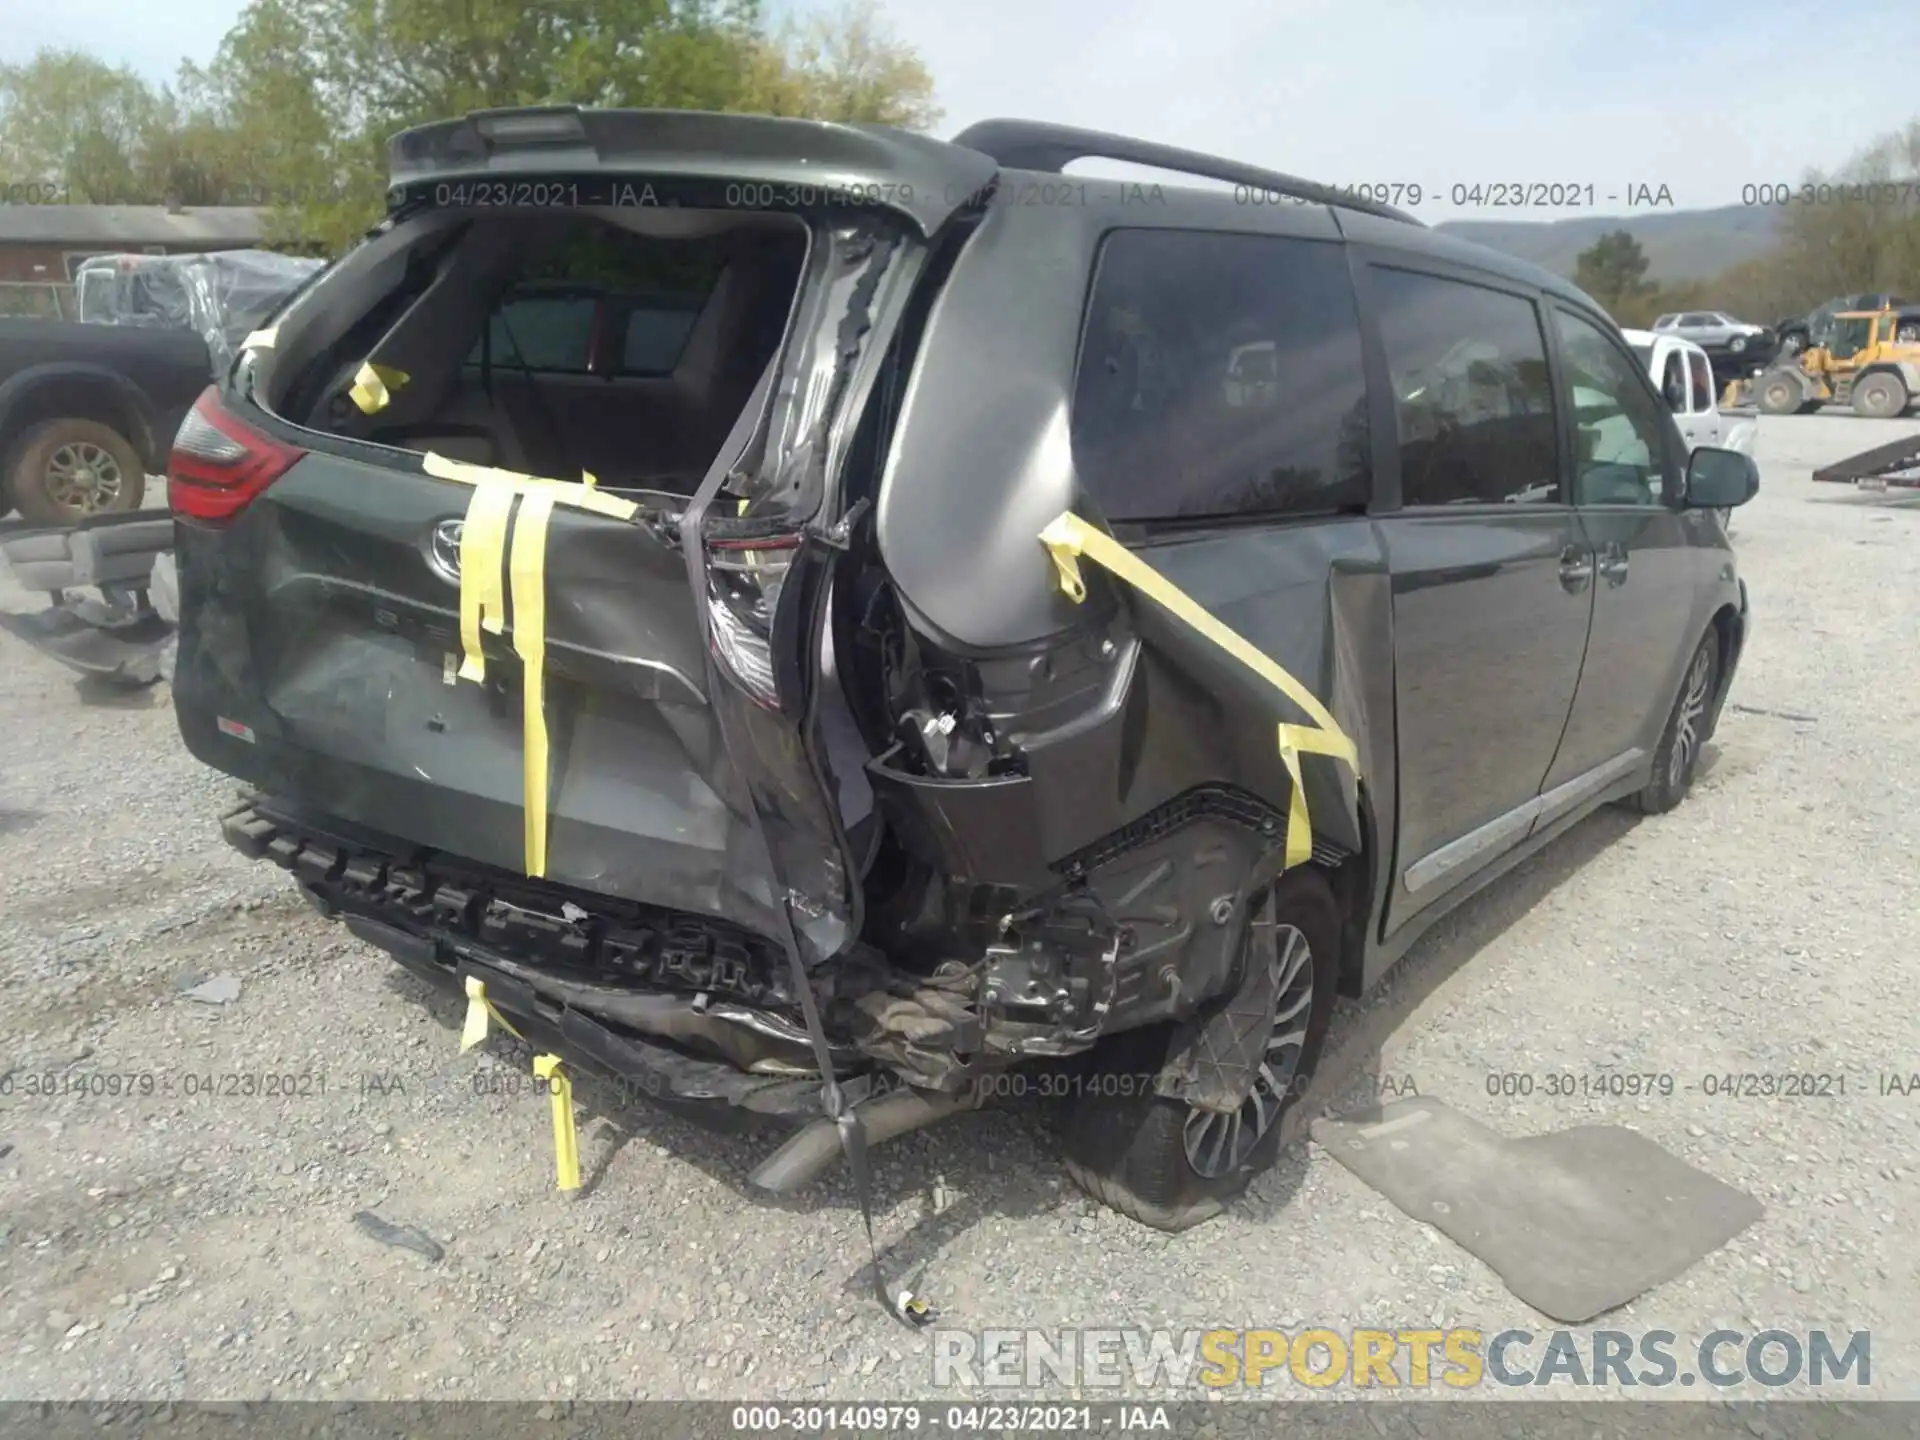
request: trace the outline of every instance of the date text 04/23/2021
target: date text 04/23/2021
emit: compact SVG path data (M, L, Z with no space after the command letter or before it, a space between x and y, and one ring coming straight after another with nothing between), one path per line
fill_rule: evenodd
M1634 209L1676 207L1670 186L1648 182L1530 181L1501 180L1432 185L1406 181L1378 181L1327 184L1320 187L1342 198L1405 207L1444 203L1460 208L1508 209L1523 208L1591 209L1604 204ZM1244 205L1300 205L1318 202L1291 192L1242 184L1234 187L1235 202Z

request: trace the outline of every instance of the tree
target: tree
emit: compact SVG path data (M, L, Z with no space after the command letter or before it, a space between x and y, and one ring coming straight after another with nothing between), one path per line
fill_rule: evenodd
M773 36L757 41L739 93L727 109L851 122L884 123L922 131L932 127L942 115L933 102L933 80L918 56L888 35L874 0L851 0L837 15L813 14L803 21L790 16Z
M76 51L42 50L26 65L0 66L0 172L14 179L37 181L64 188L71 201L86 203L125 203L139 192L141 147L156 123L157 96L132 70L114 68Z
M154 204L172 194L188 205L253 204L268 208L268 242L344 248L379 218L387 180L387 141L399 129L480 109L558 103L762 113L925 127L937 120L930 76L916 55L887 34L872 0L855 0L839 13L764 25L758 0L555 0L533 7L516 0L249 0L209 66L183 65L174 87L152 87L132 73L75 52L44 51L26 65L0 68L0 175L65 183L74 201Z
M1651 287L1645 279L1649 263L1638 241L1626 230L1618 230L1603 236L1576 258L1575 283L1612 312L1617 313L1624 303L1646 298Z

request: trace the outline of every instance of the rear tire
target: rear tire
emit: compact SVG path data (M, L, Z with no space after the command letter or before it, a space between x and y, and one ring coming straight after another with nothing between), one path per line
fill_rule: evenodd
M1692 656L1683 675L1680 689L1654 757L1654 776L1647 786L1627 799L1628 807L1648 816L1672 811L1686 797L1696 772L1707 719L1716 692L1719 664L1718 633L1710 629Z
M1324 872L1305 864L1282 875L1269 892L1268 927L1248 926L1250 955L1259 956L1263 944L1282 977L1265 1067L1253 1093L1231 1117L1216 1115L1152 1093L1153 1077L1166 1058L1165 1040L1156 1032L1135 1032L1117 1037L1068 1121L1064 1161L1070 1177L1096 1201L1147 1226L1180 1232L1216 1215L1279 1157L1281 1131L1317 1067L1333 1011L1338 973L1339 911ZM1114 1077L1113 1093L1104 1093L1099 1076Z
M92 419L64 418L41 422L28 431L18 446L9 486L13 502L25 519L57 525L73 525L92 515L127 512L138 508L144 496L144 467L133 445L113 427Z
M1878 373L1865 377L1854 385L1850 398L1853 410L1859 415L1870 418L1895 418L1904 413L1910 401L1910 396L1903 381L1897 375Z

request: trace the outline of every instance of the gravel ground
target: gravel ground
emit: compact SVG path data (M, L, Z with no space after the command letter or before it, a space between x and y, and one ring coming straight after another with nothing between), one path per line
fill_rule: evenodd
M929 1339L888 1321L866 1293L861 1219L843 1178L791 1204L748 1195L741 1178L768 1142L714 1135L581 1083L583 1193L554 1192L546 1099L525 1089L526 1057L509 1042L458 1055L459 1006L307 911L277 869L247 864L219 840L214 819L234 790L179 747L164 685L130 698L98 694L11 640L0 640L0 1074L0 1322L0 1398L882 1398L930 1394ZM1623 1330L1871 1330L1874 1397L1920 1397L1920 1289L1910 1237L1920 1225L1920 1099L1881 1093L1884 1075L1920 1071L1917 789L1908 728L1920 709L1920 502L1811 486L1809 467L1920 425L1793 417L1762 422L1763 494L1737 517L1735 537L1756 625L1708 770L1678 813L1655 820L1600 814L1436 927L1382 989L1340 1010L1315 1108L1347 1109L1408 1087L1441 1098L1513 1136L1588 1122L1623 1122L1765 1202L1765 1220L1681 1276L1600 1323ZM1302 1141L1223 1218L1171 1239L1092 1207L1056 1168L1048 1116L1028 1107L959 1118L878 1151L881 1246L958 1327L1552 1327L1508 1293L1492 1272ZM1819 1099L1490 1097L1488 1074L1602 1069L1699 1077L1734 1070L1839 1073L1846 1095ZM187 1094L189 1076L324 1075L295 1095ZM351 1220L362 1209L425 1230L445 1251L438 1262L373 1242ZM183 989L215 975L241 982L231 1004L197 1003ZM49 1072L68 1092L28 1096L27 1077Z

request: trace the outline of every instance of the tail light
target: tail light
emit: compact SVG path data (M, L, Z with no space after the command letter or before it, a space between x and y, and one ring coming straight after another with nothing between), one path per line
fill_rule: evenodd
M781 535L764 538L708 541L707 552L710 644L727 671L755 702L768 709L778 708L780 700L774 660L772 635L782 587L801 539L798 535Z
M234 517L301 458L304 452L255 431L233 416L220 402L216 388L206 390L179 426L168 463L168 498L174 515L205 522L224 522Z

